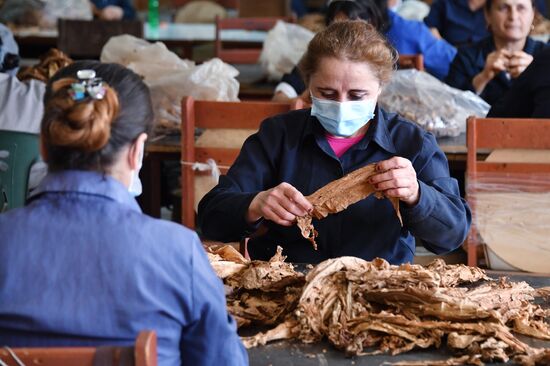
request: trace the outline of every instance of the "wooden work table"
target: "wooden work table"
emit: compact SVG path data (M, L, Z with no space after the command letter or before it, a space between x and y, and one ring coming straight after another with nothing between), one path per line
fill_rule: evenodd
M426 361L445 360L452 357L452 353L445 347L438 349L430 348L426 350L416 350L395 356L387 355L364 356L349 358L345 357L344 352L337 350L326 341L309 345L296 341L277 341L267 345L249 349L248 353L251 366L280 365L289 366L293 365L308 366L318 365L375 366L402 361ZM488 271L488 275L494 278L505 276L509 277L512 282L525 281L535 288L550 286L550 275L532 275L520 272L498 272ZM518 336L520 340L533 347L550 347L550 341L544 341L528 337ZM254 329L245 329L238 332L242 335L249 335L254 334ZM486 363L487 366L513 365L511 361L507 363ZM546 308L550 308L550 300L542 300L541 305Z
M179 56L193 60L192 47L208 43L213 43L215 39L215 24L209 24L165 23L161 23L158 29L154 30L149 27L147 23L144 23L144 38L151 42L163 42L168 48L177 47L182 48L183 52ZM58 34L57 29L40 29L36 27L30 28L22 28L14 30L14 36L21 50L21 54L26 55L26 51L38 47L45 50L57 46ZM226 44L234 46L253 44L262 44L268 32L260 31L236 30L223 30L221 33L221 38Z
M143 193L138 200L144 212L154 217L160 217L161 199L161 166L163 161L179 161L181 153L180 135L168 135L161 137L154 138L146 145L146 154L140 176L143 184ZM467 151L466 144L466 135L462 134L456 137L450 137L438 138L437 140L442 150L446 155L449 162L450 174L458 180L461 187L461 192L463 195L464 177Z

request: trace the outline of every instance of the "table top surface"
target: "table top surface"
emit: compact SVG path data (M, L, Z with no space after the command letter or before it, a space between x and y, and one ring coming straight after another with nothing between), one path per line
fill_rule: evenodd
M267 345L253 348L248 350L250 365L274 366L279 365L291 366L296 365L304 366L315 365L348 365L367 366L381 365L386 362L446 360L452 356L451 352L444 347L438 349L416 350L395 356L387 355L363 356L347 358L342 351L337 350L326 341L314 344L303 344L297 341L278 341ZM498 272L488 271L489 275L494 278L501 276L507 276L513 281L525 281L535 288L550 286L550 276L531 275L519 272ZM544 341L522 336L517 336L520 340L534 347L543 347L550 348L550 341ZM550 307L550 299L540 303L546 308ZM487 366L506 365L502 363L487 363ZM245 330L239 332L245 335L251 335Z
M144 31L145 39L151 41L169 41L206 42L215 41L215 24L170 23L161 23L158 29L153 29L146 23L144 23ZM221 30L221 39L227 41L261 43L266 39L267 32L263 31L231 30ZM20 40L27 38L32 38L57 39L58 35L57 29L40 29L35 26L30 28L19 28L14 31L14 35Z
M181 138L179 134L171 134L169 135L160 135L151 139L146 148L148 152L171 153L175 153L180 152L180 143ZM443 152L448 155L466 155L467 151L466 142L466 134L463 133L456 137L445 137L437 138L438 143Z

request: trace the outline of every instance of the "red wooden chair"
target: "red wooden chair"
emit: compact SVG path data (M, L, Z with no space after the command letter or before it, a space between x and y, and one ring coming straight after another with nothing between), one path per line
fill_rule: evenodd
M25 365L56 366L94 366L99 365L112 366L157 366L157 339L154 331L143 331L138 334L134 347L61 347L27 348L0 349L0 359L6 364L10 366L20 366L18 359Z
M505 186L508 179L512 180L520 174L525 177L529 174L543 175L548 174L547 184L538 184L534 187L526 184L524 191L550 191L550 164L546 163L495 161L479 160L480 150L513 149L546 150L550 149L550 119L517 119L495 118L482 118L470 117L467 121L467 197L473 216L474 221L467 239L468 265L475 267L478 263L478 250L479 246L478 230L476 226L476 202L475 197L478 192L490 190L490 185L476 184L490 175L490 179L498 178L499 185ZM512 189L517 190L517 184L513 185Z
M291 104L285 103L263 102L234 102L196 101L191 97L184 97L182 101L182 108L181 139L182 153L181 157L182 163L181 175L182 195L182 224L190 228L195 228L195 176L200 174L193 169L193 162L205 163L207 159L213 159L219 167L222 175L234 161L240 152L240 148L216 146L198 147L195 143L195 128L212 129L226 129L257 130L261 122L268 117L293 110L302 108L302 102L298 101Z

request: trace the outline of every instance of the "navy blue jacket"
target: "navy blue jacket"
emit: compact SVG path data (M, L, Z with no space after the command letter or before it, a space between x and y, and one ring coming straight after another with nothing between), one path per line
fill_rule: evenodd
M449 85L458 89L474 91L474 87L472 83L474 77L483 70L488 55L495 50L493 38L494 37L490 36L470 46L461 47L451 65L449 73L445 81ZM500 72L495 78L488 83L480 95L488 103L492 105L500 99L509 90L513 80L507 77L506 72ZM535 56L543 49L545 44L542 42L534 40L528 37L525 44L523 51L534 56Z
M478 41L489 35L486 26L483 7L475 11L471 11L468 5L468 0L435 0L431 5L429 14L424 20L425 24L431 28L437 28L443 38L452 44L457 46L470 44Z
M483 7L475 11L470 10L468 4L468 0L435 0L431 5L429 14L424 20L425 24L431 28L437 28L443 38L455 46L467 45L478 41L489 35L486 25ZM536 0L535 4L540 13L545 15L547 10L545 0Z
M103 9L107 6L117 6L123 9L124 13L123 19L128 20L132 20L136 18L135 10L132 4L132 0L91 0L94 5L99 9Z
M545 49L538 54L527 68L513 83L509 91L495 104L492 107L488 114L488 117L521 118L550 118L550 46L546 46Z
M226 175L221 177L218 185L200 201L198 213L199 224L205 238L224 241L238 241L256 229L245 221L245 215L255 194L287 181L306 196L330 182L368 164L400 155L411 160L418 177L420 188L419 204L411 208L401 205L404 226L402 228L389 200L371 196L351 206L342 212L330 215L322 220L314 220L314 224L319 233L317 240L319 248L315 251L310 242L302 237L297 227L283 227L268 221L263 223L267 231L262 235L254 236L249 240L248 249L252 258L267 259L274 254L277 245L282 246L290 261L316 263L328 258L349 255L369 260L379 256L394 264L412 261L415 250L414 235L423 240L426 247L436 253L445 253L461 245L469 229L471 218L470 211L465 201L460 198L456 180L449 177L448 163L433 136L414 124L378 109L364 138L338 159L327 142L324 130L316 118L310 115L311 109L295 111L270 118L263 122L258 132L247 139L237 159Z

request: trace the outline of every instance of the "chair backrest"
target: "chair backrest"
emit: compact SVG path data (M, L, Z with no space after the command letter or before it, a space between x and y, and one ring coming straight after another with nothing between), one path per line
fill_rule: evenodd
M231 18L221 19L217 16L216 21L215 46L215 56L227 63L240 64L254 64L258 62L262 49L262 44L258 43L251 43L245 47L241 43L236 47L225 47L229 42L222 41L221 36L222 30L244 30L251 31L255 30L260 31L268 31L273 28L278 20L282 20L288 22L294 22L294 17L275 17L253 18Z
M6 211L10 209L23 206L27 197L29 176L31 165L39 159L39 136L34 134L20 132L0 130L0 212Z
M248 0L239 0L239 6L238 11L239 17L243 18L250 17L287 17L291 15L291 11L290 0L272 0L268 1Z
M530 175L541 176L548 175L548 179L538 180L535 186L527 184L521 190L531 192L550 191L550 162L531 162L494 159L480 160L480 148L484 152L499 150L550 150L550 119L529 119L483 118L469 117L467 123L467 167L466 171L467 183L467 196L474 218L476 217L476 204L475 195L482 191L491 191L495 189L489 184L479 184L480 181L491 180L497 180L499 185L505 187L508 181L511 186L511 190L518 190L516 177L521 177ZM468 256L468 265L477 265L478 232L474 221L467 240Z
M213 146L200 147L195 145L195 128L213 129L257 130L264 119L275 115L302 108L303 104L300 100L290 103L260 102L234 102L196 101L191 97L184 97L182 101L182 142L182 174L181 178L182 190L182 223L189 228L195 228L195 190L194 186L195 172L192 166L194 162L205 163L207 159L213 159L220 168L221 173L226 172L228 167L233 163L240 152L240 148L231 147Z
M420 71L424 71L424 65L423 56L422 54L402 55L400 53L398 60L398 65L400 69L409 69L413 68L418 70Z
M134 347L58 347L36 348L26 348L0 349L0 360L10 366L20 366L15 357L17 357L24 365L57 366L128 366L157 366L157 339L154 331L143 331L138 334Z
M58 19L58 40L57 47L62 51L74 58L91 58L98 59L105 44L111 37L123 34L129 34L141 38L143 37L143 23L139 21L122 20L118 21L90 20L92 21L84 20Z

